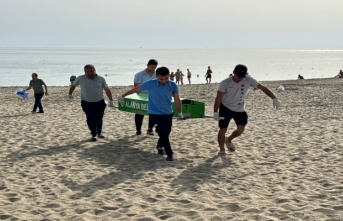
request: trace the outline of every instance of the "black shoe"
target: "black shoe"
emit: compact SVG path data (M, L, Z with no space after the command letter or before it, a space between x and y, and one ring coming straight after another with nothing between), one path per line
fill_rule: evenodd
M91 138L92 143L93 142L97 141L96 135L95 137L94 134Z
M100 139L105 138L105 136L101 134L100 135L99 133L98 138L102 138Z
M168 161L174 161L174 159L172 155L171 156L167 156L166 159Z
M152 130L150 129L148 129L147 132L148 135L152 135L153 137L154 134Z
M160 147L156 147L157 150L159 155L164 155L164 149Z
M44 113L44 111L40 111L37 113Z
M136 134L137 135L141 135L141 131L137 131Z

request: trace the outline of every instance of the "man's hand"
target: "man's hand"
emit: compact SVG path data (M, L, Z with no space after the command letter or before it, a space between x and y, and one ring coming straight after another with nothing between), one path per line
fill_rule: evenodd
M118 95L117 100L118 98L118 102L122 102L124 99L125 98L121 95Z
M184 117L182 113L179 113L178 116L178 120L184 120Z
M219 118L219 113L218 112L214 112L213 117L214 120L219 121L220 117Z
M273 101L273 107L277 109L279 109L281 106L281 104L279 100L277 99L279 98L274 98Z
M48 92L45 92L45 95L48 96Z

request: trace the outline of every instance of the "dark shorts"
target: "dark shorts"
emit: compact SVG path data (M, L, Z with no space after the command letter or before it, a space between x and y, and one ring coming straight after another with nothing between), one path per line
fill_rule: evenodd
M218 126L221 128L227 128L231 119L233 118L236 124L239 125L245 126L247 124L248 120L248 116L246 112L236 112L229 109L222 104L221 105L219 111L219 115L220 117L224 117L224 119L219 120Z
M211 75L207 75L206 79L211 78Z

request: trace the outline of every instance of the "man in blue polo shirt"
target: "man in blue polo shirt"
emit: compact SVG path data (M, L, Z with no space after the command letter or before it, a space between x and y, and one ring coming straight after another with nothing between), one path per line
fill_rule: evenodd
M147 68L142 71L138 72L134 77L134 87L137 87L143 83L149 80L156 79L156 75L155 71L158 64L157 60L153 59L151 59L148 61ZM141 135L141 129L144 117L144 115L139 114L135 114L136 136L137 135ZM154 125L149 121L147 133L149 135L154 135L153 132L153 127ZM140 93L148 94L148 91L141 91Z
M178 92L178 88L175 82L169 81L170 73L168 68L164 67L161 67L156 70L156 79L147 81L137 87L134 88L121 95L118 96L118 101L123 101L124 97L131 94L140 92L145 90L149 91L148 109L149 115L149 120L153 125L157 125L156 130L157 134L159 135L159 139L156 147L159 154L163 155L165 153L167 156L166 161L174 161L173 153L169 139L169 137L171 130L173 113L172 102L173 97L178 113L179 119L183 119L182 111L181 107L181 103Z

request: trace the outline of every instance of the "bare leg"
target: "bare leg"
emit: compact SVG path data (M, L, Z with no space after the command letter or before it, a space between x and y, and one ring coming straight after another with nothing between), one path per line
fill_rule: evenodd
M239 136L244 132L245 126L241 125L236 125L237 127L237 129L231 133L232 134L228 137L227 137L226 141L227 143L231 143L233 139Z
M220 128L218 134L218 142L220 150L221 151L225 151L224 145L225 143L225 135L227 131L227 128Z

